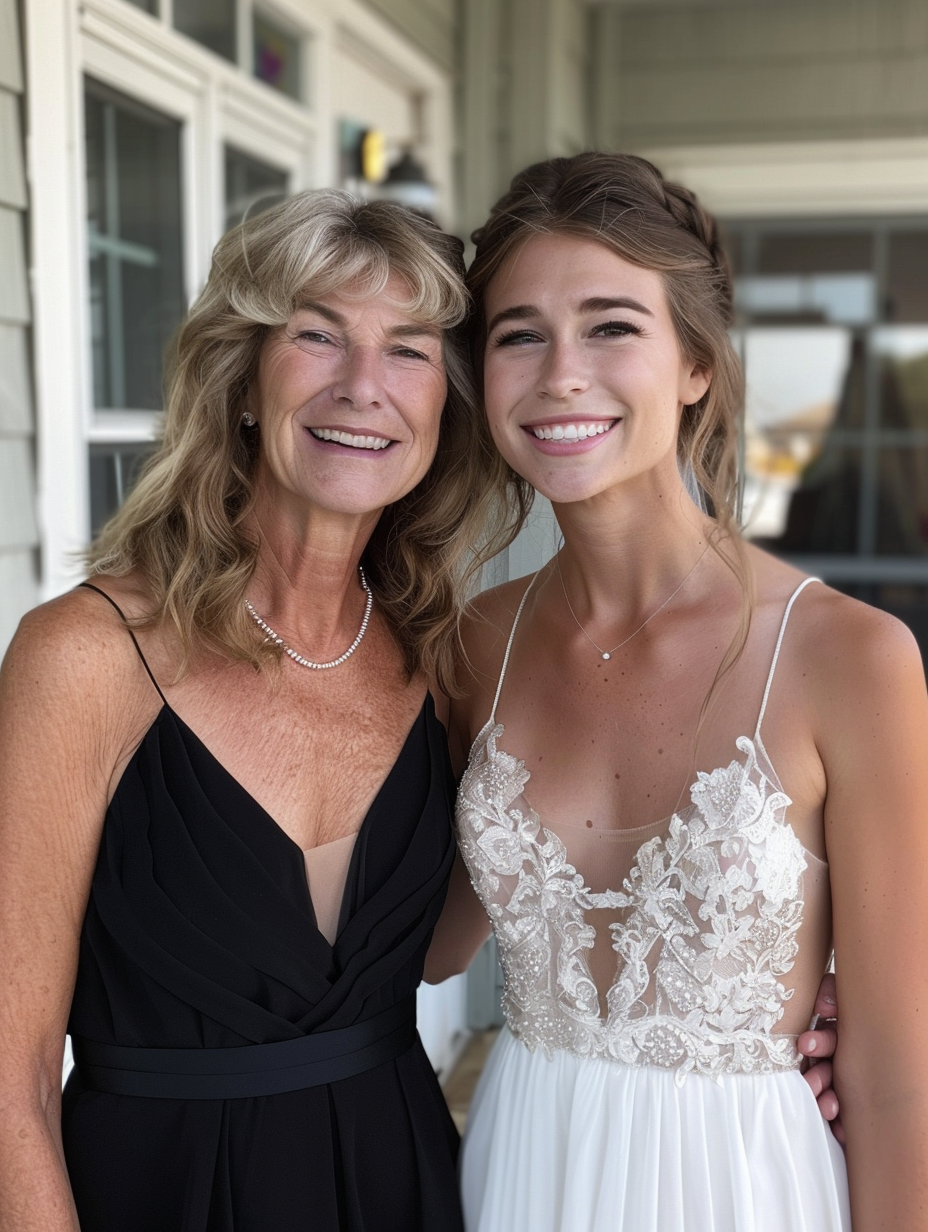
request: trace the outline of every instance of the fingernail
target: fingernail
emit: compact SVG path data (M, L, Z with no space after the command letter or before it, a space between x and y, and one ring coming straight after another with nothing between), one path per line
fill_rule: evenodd
M836 1005L836 1001L834 997L827 995L823 995L822 999L825 1003L832 1006Z
M817 1042L814 1037L808 1042L805 1052L810 1053L815 1052L817 1048Z

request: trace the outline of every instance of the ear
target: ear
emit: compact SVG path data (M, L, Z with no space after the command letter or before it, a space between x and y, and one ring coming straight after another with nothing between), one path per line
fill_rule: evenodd
M698 365L692 365L685 360L681 371L680 400L684 406L689 406L699 402L709 389L712 377L711 370Z

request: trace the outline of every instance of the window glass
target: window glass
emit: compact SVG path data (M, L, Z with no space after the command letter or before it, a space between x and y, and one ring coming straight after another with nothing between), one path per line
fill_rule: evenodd
M164 350L184 310L181 234L180 124L88 80L86 91L86 148L91 334L94 404L98 408L153 410L161 407L161 375Z
M895 322L928 322L928 230L922 231L897 231L889 236L888 281L886 299L886 318Z
M141 467L154 450L155 444L92 444L90 448L90 490L92 535L96 535L111 516L118 510L137 479Z
M289 183L288 173L261 161L232 147L226 146L224 155L226 230L241 223L246 216L251 216L275 204L287 195Z
M880 329L875 333L874 342L880 365L880 423L886 429L928 431L928 325Z
M128 2L148 13L153 15L157 15L157 0L128 0Z
M820 484L819 465L823 454L860 418L862 395L857 346L849 329L761 328L744 329L738 336L746 375L744 515L748 536L773 541L784 537L807 497L806 488Z
M878 455L878 468L876 522L876 552L886 556L928 556L928 446L910 446L899 448L882 448Z
M231 61L236 62L236 0L173 0L173 21L176 29L221 56Z
M301 66L301 40L282 27L272 18L256 10L253 20L253 69L255 77L292 98L298 99L302 97Z

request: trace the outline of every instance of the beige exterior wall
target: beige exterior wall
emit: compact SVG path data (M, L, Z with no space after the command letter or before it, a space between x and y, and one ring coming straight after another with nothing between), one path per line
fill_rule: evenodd
M597 13L598 79L595 130L598 141L609 148L637 150L664 146L907 137L928 133L928 5L919 0L784 0L775 4L709 4L692 7L634 7L624 10L601 6Z
M458 64L459 17L457 0L365 0L369 6L397 27L399 31L415 45L435 60L439 66L453 72Z
M37 601L36 554L38 535L35 511L34 417L30 374L29 339L30 305L27 281L26 190L22 114L24 88L20 33L16 0L0 0L0 649L5 647L21 614Z
M575 153L589 145L590 13L585 0L462 0L461 61L461 211L464 231L469 232L483 220L492 202L504 191L514 173L531 162L551 156Z

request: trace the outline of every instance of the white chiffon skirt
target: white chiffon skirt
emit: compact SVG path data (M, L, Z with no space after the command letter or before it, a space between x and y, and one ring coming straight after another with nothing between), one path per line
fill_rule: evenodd
M718 1081L692 1073L679 1088L670 1069L637 1067L559 1052L551 1059L528 1050L504 1029L491 1053L472 1101L462 1155L462 1188L466 1232L851 1232L844 1155L819 1113L813 1095L797 1071L766 1075L725 1075Z

